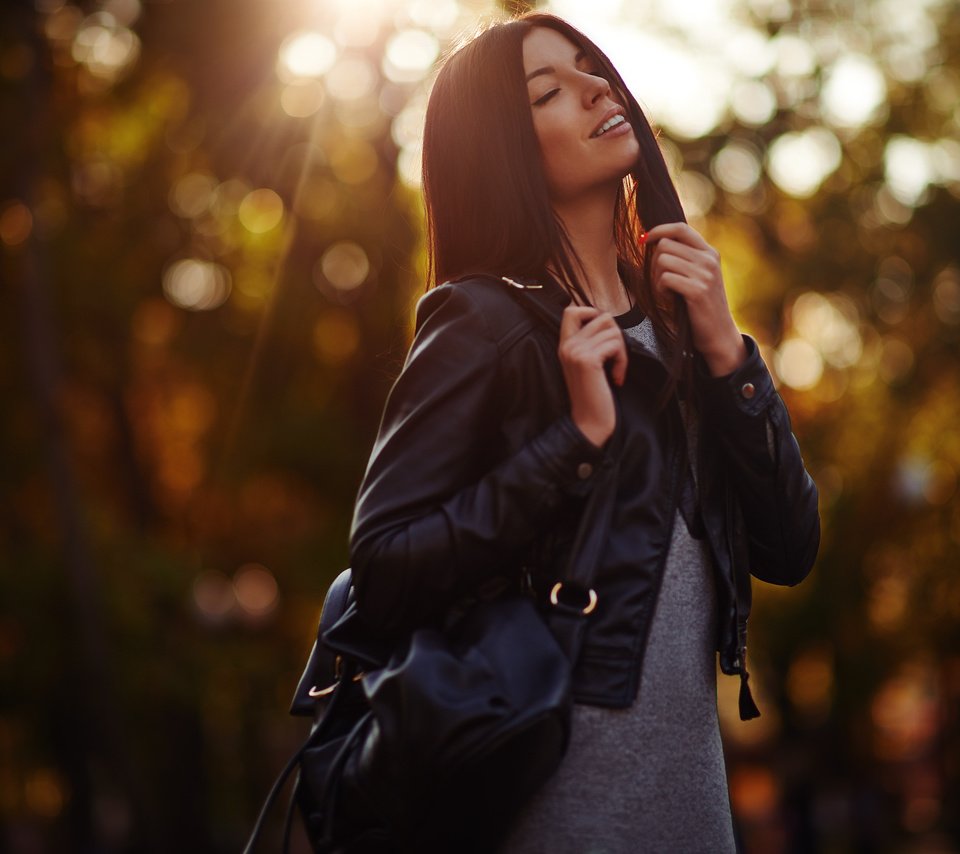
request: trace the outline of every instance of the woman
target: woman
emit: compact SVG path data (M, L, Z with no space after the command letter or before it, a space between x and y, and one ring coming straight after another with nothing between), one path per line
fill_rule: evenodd
M616 501L595 587L598 598L574 672L575 711L571 746L560 770L519 817L503 850L552 852L729 851L735 850L716 711L715 654L724 672L741 676L741 716L757 715L746 681L745 648L751 574L771 583L793 585L810 572L820 540L816 490L803 465L785 410L753 341L739 332L727 306L718 255L685 220L653 134L636 101L606 57L583 35L552 15L534 14L490 28L446 60L434 86L426 117L423 169L433 289L418 304L416 338L389 399L356 507L350 550L360 612L385 632L400 632L434 617L462 595L520 584L522 573L536 595L544 600L570 546L579 511L604 465L618 419L623 436ZM513 299L501 277L540 287L540 299L563 314L559 342Z

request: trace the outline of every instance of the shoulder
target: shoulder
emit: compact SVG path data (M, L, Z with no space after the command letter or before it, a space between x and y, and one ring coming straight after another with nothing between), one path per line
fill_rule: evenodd
M430 290L419 299L416 308L416 338L446 332L453 332L470 340L484 339L501 350L530 328L532 322L528 313L509 292L509 285L493 275L475 275L444 283Z

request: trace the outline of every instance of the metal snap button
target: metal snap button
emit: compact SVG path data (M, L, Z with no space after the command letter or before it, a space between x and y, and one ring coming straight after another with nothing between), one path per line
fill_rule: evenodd
M748 382L743 385L740 390L741 395L746 399L750 399L754 397L756 390L754 384Z
M593 467L590 463L584 462L578 465L577 470L577 475L579 479L584 480L590 477L593 472Z

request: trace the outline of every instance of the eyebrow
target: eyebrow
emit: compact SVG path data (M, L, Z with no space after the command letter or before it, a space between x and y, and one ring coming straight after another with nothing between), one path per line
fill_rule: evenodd
M529 82L536 77L557 72L555 66L544 66L533 71L526 75L526 82ZM580 50L574 58L574 64L578 63L585 57L586 53L584 50Z

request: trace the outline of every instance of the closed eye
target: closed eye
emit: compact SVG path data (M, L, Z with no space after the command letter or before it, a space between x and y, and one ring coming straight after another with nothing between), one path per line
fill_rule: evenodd
M554 89L549 91L545 94L532 103L536 106L543 105L551 99L555 95L561 90L557 89Z

